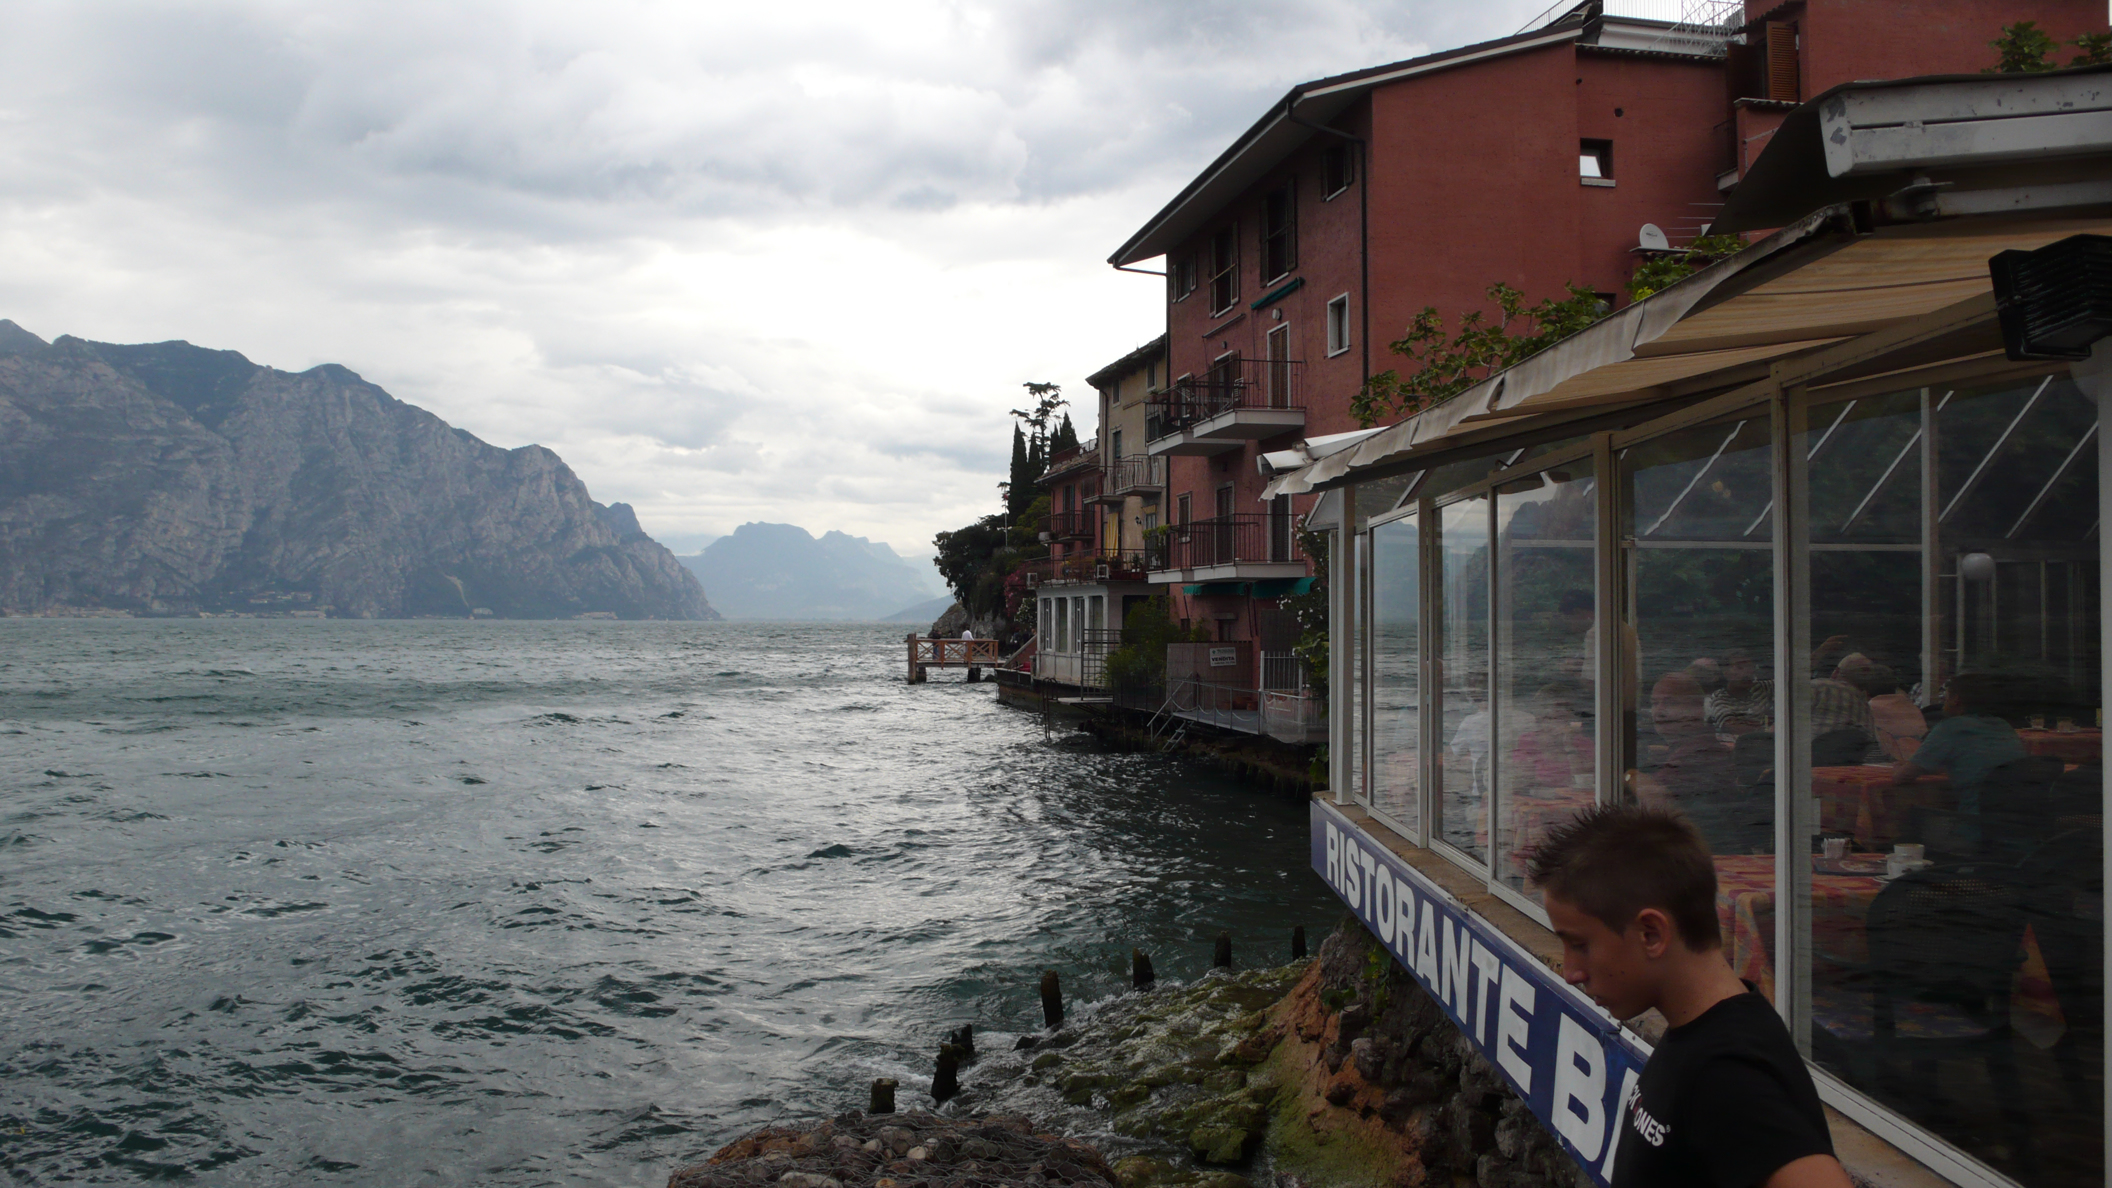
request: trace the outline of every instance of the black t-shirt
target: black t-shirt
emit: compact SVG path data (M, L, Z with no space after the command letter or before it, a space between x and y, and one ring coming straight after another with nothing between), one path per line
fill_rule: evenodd
M1666 1032L1647 1063L1621 1130L1613 1188L1752 1188L1795 1159L1833 1152L1823 1108L1808 1071L1780 1017L1763 996L1750 992L1721 1001L1690 1022Z

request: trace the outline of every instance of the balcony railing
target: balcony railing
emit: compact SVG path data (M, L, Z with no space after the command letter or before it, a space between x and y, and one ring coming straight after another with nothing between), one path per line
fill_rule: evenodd
M1144 581L1147 573L1147 550L1104 550L1056 558L1037 558L1020 566L1020 571L1027 574L1027 584L1034 586L1049 582Z
M1139 455L1117 459L1107 466L1102 488L1109 497L1118 497L1134 492L1163 489L1166 484L1166 459L1162 456Z
M1205 375L1178 380L1150 402L1148 434L1155 439L1238 409L1302 409L1302 361L1232 358L1213 366Z
M1164 536L1152 542L1162 547L1150 559L1154 569L1195 569L1245 562L1290 562L1298 560L1290 550L1286 519L1265 514L1234 514L1174 526Z
M1096 510L1081 510L1051 513L1048 523L1051 540L1094 539L1098 536L1101 513Z

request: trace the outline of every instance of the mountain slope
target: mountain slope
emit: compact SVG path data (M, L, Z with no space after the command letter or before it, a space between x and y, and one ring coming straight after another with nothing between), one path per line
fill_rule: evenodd
M332 364L293 375L182 342L121 346L63 337L50 344L0 320L0 608L31 612L57 606L106 606L165 611L307 604L352 617L465 616L481 607L503 617L539 618L601 611L625 618L716 618L695 578L640 529L628 506L602 507L555 453L535 445L510 450L494 447Z
M832 530L817 538L795 525L752 522L717 540L697 556L682 559L710 588L721 612L733 618L830 620L877 620L935 595L941 587L935 570L924 571L895 554L886 544Z

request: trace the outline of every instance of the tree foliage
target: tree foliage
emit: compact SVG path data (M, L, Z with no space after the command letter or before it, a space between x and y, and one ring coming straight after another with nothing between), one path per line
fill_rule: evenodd
M937 552L933 560L947 585L964 604L972 610L971 597L976 593L978 580L989 566L995 554L1008 544L1006 516L988 515L960 529L939 532L934 539Z
M1065 413L1060 423L1052 435L1050 446L1050 456L1069 450L1076 450L1080 445L1079 439L1068 413Z
M1300 639L1290 650L1305 664L1310 680L1310 687L1323 699L1327 696L1329 665L1328 537L1327 533L1300 528L1297 538L1299 547L1312 562L1315 578L1307 593L1284 597L1279 605L1292 614L1301 627Z
M1717 261L1735 254L1748 246L1741 236L1729 234L1699 236L1681 253L1653 255L1636 268L1627 285L1630 298L1640 300Z
M1494 321L1480 309L1461 314L1457 331L1449 331L1435 306L1427 306L1414 317L1403 337L1389 344L1389 351L1408 360L1413 369L1404 377L1397 368L1373 375L1351 401L1351 411L1365 428L1390 417L1402 416L1431 407L1594 322L1608 311L1597 295L1575 284L1566 285L1568 296L1560 300L1549 298L1529 307L1521 291L1498 281L1485 291L1497 312Z
M1987 44L1997 53L1997 65L1984 69L1982 73L2032 73L2049 71L2059 68L2048 57L2059 45L2050 35L2039 29L2035 21L2026 20L2002 27L2000 36Z
M1982 69L1983 74L2036 73L2061 69L2060 64L2052 60L2052 55L2064 43L2080 50L2067 65L2071 67L2105 65L2112 64L2112 32L2085 33L2066 43L2059 42L2039 27L2035 21L2026 20L2002 27L2000 36L1987 44L1996 52L1996 65Z
M1008 480L1001 485L1007 512L1016 517L1033 498L1035 480L1039 475L1031 469L1029 450L1024 432L1020 425L1015 424L1014 429Z
M1167 644L1182 642L1201 642L1208 633L1198 625L1185 631L1171 619L1167 597L1155 595L1131 606L1123 622L1122 645L1107 655L1106 674L1114 687L1130 689L1164 685Z

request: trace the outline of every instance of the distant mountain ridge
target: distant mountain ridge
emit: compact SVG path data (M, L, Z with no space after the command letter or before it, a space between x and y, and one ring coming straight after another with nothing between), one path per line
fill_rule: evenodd
M49 344L10 321L0 319L0 609L35 612L65 607L106 607L148 612L304 607L352 617L467 616L546 618L585 614L693 620L718 618L694 576L643 531L628 505L601 506L555 453L536 444L509 450L492 446L333 364L294 374L254 364L239 353L176 342L118 346L64 336Z
M751 522L720 538L696 556L680 558L711 589L717 608L730 618L789 620L883 620L913 603L926 602L944 589L935 569L920 568L882 543L832 530L817 538L796 525Z

